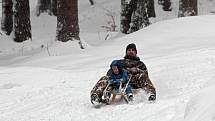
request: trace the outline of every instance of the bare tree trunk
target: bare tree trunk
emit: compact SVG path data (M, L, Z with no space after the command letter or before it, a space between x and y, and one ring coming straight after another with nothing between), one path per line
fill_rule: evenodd
M18 42L22 42L26 40L27 40L32 37L31 32L30 14L29 1L29 0L14 0L14 4L13 2L14 8L14 31L13 29L14 33L14 41Z
M78 0L58 0L57 3L57 8L58 12L57 17L57 40L59 41L66 42L70 40L79 40L80 47L83 49L84 49L80 40L79 33L78 13Z
M180 0L179 3L179 10L178 17L194 16L198 15L198 6L197 8L198 1L196 0Z
M12 6L13 8L13 4L12 0L2 0L2 14L1 27L2 31L3 31L8 35L10 35L11 31L12 33L13 25L13 11Z
M78 19L78 15L77 0L67 0L61 1L63 0L58 0L58 8L57 25L57 36L58 40L64 42L75 39L79 39L79 30Z

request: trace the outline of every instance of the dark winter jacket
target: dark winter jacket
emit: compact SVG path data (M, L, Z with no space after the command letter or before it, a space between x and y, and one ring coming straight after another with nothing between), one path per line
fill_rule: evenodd
M110 84L114 84L119 85L121 83L127 83L128 81L128 73L125 69L124 71L121 64L121 61L119 60L115 60L111 63L110 67L109 78L109 82ZM118 74L114 74L111 68L113 68L111 67L115 66L119 69L119 73Z

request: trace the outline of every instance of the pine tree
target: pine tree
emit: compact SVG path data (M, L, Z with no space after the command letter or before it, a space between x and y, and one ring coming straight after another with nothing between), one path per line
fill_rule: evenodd
M36 12L36 13L38 17L41 13L45 13L46 12L50 15L55 15L56 17L57 13L57 0L38 0Z
M172 11L171 5L171 1L169 0L164 0L163 6L163 10L166 11Z
M14 32L14 41L18 42L22 42L26 40L31 39L31 28L30 17L30 13L29 0L13 0L14 4L13 2L14 12L14 20L13 18L14 26L13 24L14 30L13 30Z
M129 33L131 33L139 30L144 27L148 26L150 23L148 17L149 19L147 12L147 0L137 0L136 9L133 13L131 19L130 28L128 32Z
M13 11L12 6L13 8L13 4L12 0L2 0L2 12L1 27L2 31L3 31L8 35L10 35L11 31L12 33L13 25Z
M198 15L198 6L197 8L198 1L196 0L180 0L179 3L179 10L178 17L194 16Z
M38 16L42 13L47 12L51 15L51 0L38 0L37 7L37 11L36 9L37 13L37 17Z
M149 25L150 24L149 19L149 17L155 17L154 0L121 0L121 24L120 28L121 32L126 34L131 33L137 31L142 28Z
M121 16L120 27L120 31L125 34L127 34L128 31L130 27L131 17L133 12L136 8L136 0L129 0L131 1L127 0L121 0Z
M94 0L89 0L90 4L93 5L94 5Z
M66 42L70 40L79 40L80 47L83 49L82 43L81 43L79 35L79 31L78 14L78 0L58 0L57 3L57 40L59 41Z
M172 11L171 5L171 3L172 5L171 0L158 0L158 4L159 2L160 6L161 4L164 11Z
M156 17L154 5L154 0L147 0L147 4L146 9L147 7L147 13L149 18L152 17Z
M53 15L56 16L57 16L57 0L51 0L51 10Z

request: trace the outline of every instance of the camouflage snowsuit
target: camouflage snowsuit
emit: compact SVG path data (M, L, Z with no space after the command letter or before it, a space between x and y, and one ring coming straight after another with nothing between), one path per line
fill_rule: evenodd
M132 75L131 79L130 84L132 88L132 89L136 89L140 88L144 89L147 93L150 93L156 95L156 91L154 86L149 78L147 69L145 65L142 61L140 61L139 57L129 57L125 56L124 59L120 60L123 66L123 69L127 70L130 75ZM110 70L109 69L106 76L104 76L99 80L91 91L91 97L94 93L95 94L98 96L100 102L102 99L103 92L106 87L108 83L107 81L109 78L110 74Z

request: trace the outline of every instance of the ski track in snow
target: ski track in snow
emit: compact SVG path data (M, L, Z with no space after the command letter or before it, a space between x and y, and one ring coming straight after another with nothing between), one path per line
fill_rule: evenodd
M160 120L171 121L175 120L176 121L183 119L184 114L178 114L184 110L186 104L190 97L203 87L205 83L211 79L214 75L215 69L215 57L210 55L215 55L215 48L209 48L207 49L202 49L178 53L161 57L154 58L146 60L150 76L157 89L157 101L153 103L148 103L145 99L141 99L141 94L137 95L133 104L126 104L122 102L118 104L103 106L96 108L89 102L89 95L90 91L96 82L100 77L98 74L99 72L95 70L75 72L71 70L62 70L34 67L1 67L0 76L1 85L0 86L0 120L9 121L51 121L60 121L58 120L71 121L90 120L99 121L103 120L108 121L116 120L121 121L127 120L132 121L155 121ZM79 87L80 84L84 87Z

